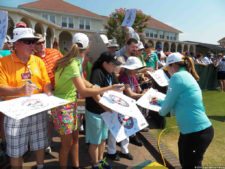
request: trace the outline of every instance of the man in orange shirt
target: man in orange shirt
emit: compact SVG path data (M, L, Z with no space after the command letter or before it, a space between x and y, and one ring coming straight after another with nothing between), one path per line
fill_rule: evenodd
M51 48L46 48L45 45L45 40L42 35L37 33L37 34L34 35L37 36L39 38L37 42L35 43L34 48L34 55L35 55L41 58L44 62L45 63L48 74L49 77L53 88L54 88L54 74L53 69L57 60L63 57L63 56L59 50Z
M30 28L15 28L13 31L13 37L12 41L14 45L14 52L10 55L0 59L0 95L4 100L30 95L34 93L42 93L44 92L50 95L51 93L50 80L47 73L44 62L39 58L33 55L32 55L34 43L39 39L33 35L33 30ZM44 156L44 148L48 146L47 127L47 123L46 112L42 112L37 114L24 118L20 120L16 120L6 116L4 118L4 129L7 146L7 153L10 158L10 163L12 168L22 168L22 157L28 149L28 143L30 147L30 150L35 151L36 155L37 167L39 169L43 168Z

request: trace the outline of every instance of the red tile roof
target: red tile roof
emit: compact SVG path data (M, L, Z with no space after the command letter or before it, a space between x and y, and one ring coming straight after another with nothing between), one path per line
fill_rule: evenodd
M19 6L19 8L28 9L36 9L45 11L65 13L74 14L80 16L84 16L91 17L103 20L107 20L109 18L106 16L99 15L97 14L92 12L69 3L66 2L62 0L40 0L33 2L24 4ZM180 33L182 32L170 26L155 19L151 17L151 18L148 22L148 27L151 28L158 29L170 32Z
M72 4L66 2L62 0L39 0L37 1L20 5L19 8L28 9L36 9L46 11L56 12L68 13L77 15L82 16L93 17L99 19L103 19L103 17L97 14L87 10L81 8Z
M154 18L150 17L149 21L148 22L148 26L146 27L150 28L162 30L170 32L178 33L182 33L181 31L174 28L166 24L161 22L158 20Z
M225 37L221 39L218 41L220 44L221 41L225 41Z

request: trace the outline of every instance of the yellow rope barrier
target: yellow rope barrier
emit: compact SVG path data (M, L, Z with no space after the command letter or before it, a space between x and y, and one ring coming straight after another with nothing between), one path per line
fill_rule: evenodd
M161 157L163 161L163 164L166 168L166 164L165 159L162 152L160 148L160 142L162 134L169 129L176 128L177 128L177 126L173 126L173 127L166 128L161 131L158 137L157 146Z

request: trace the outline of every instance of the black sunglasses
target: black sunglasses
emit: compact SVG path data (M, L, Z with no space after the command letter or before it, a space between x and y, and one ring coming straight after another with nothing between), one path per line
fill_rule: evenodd
M21 42L28 45L33 44L37 41L36 40L30 39L21 39L20 42Z

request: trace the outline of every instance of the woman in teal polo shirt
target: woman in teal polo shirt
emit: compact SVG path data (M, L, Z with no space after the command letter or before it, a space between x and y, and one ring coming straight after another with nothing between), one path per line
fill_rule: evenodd
M196 80L200 79L195 70L194 64L191 58L183 56L179 53L173 53L168 56L166 64L167 64L169 73L171 74L171 78L169 84L167 93L164 102L153 98L152 102L157 102L161 105L161 109L158 113L162 116L164 116L170 112L175 114L177 123L180 130L180 134L178 143L179 155L179 159L183 169L190 169L198 167L201 167L204 153L211 142L214 135L214 131L211 123L205 113L205 109L203 103L201 90Z

